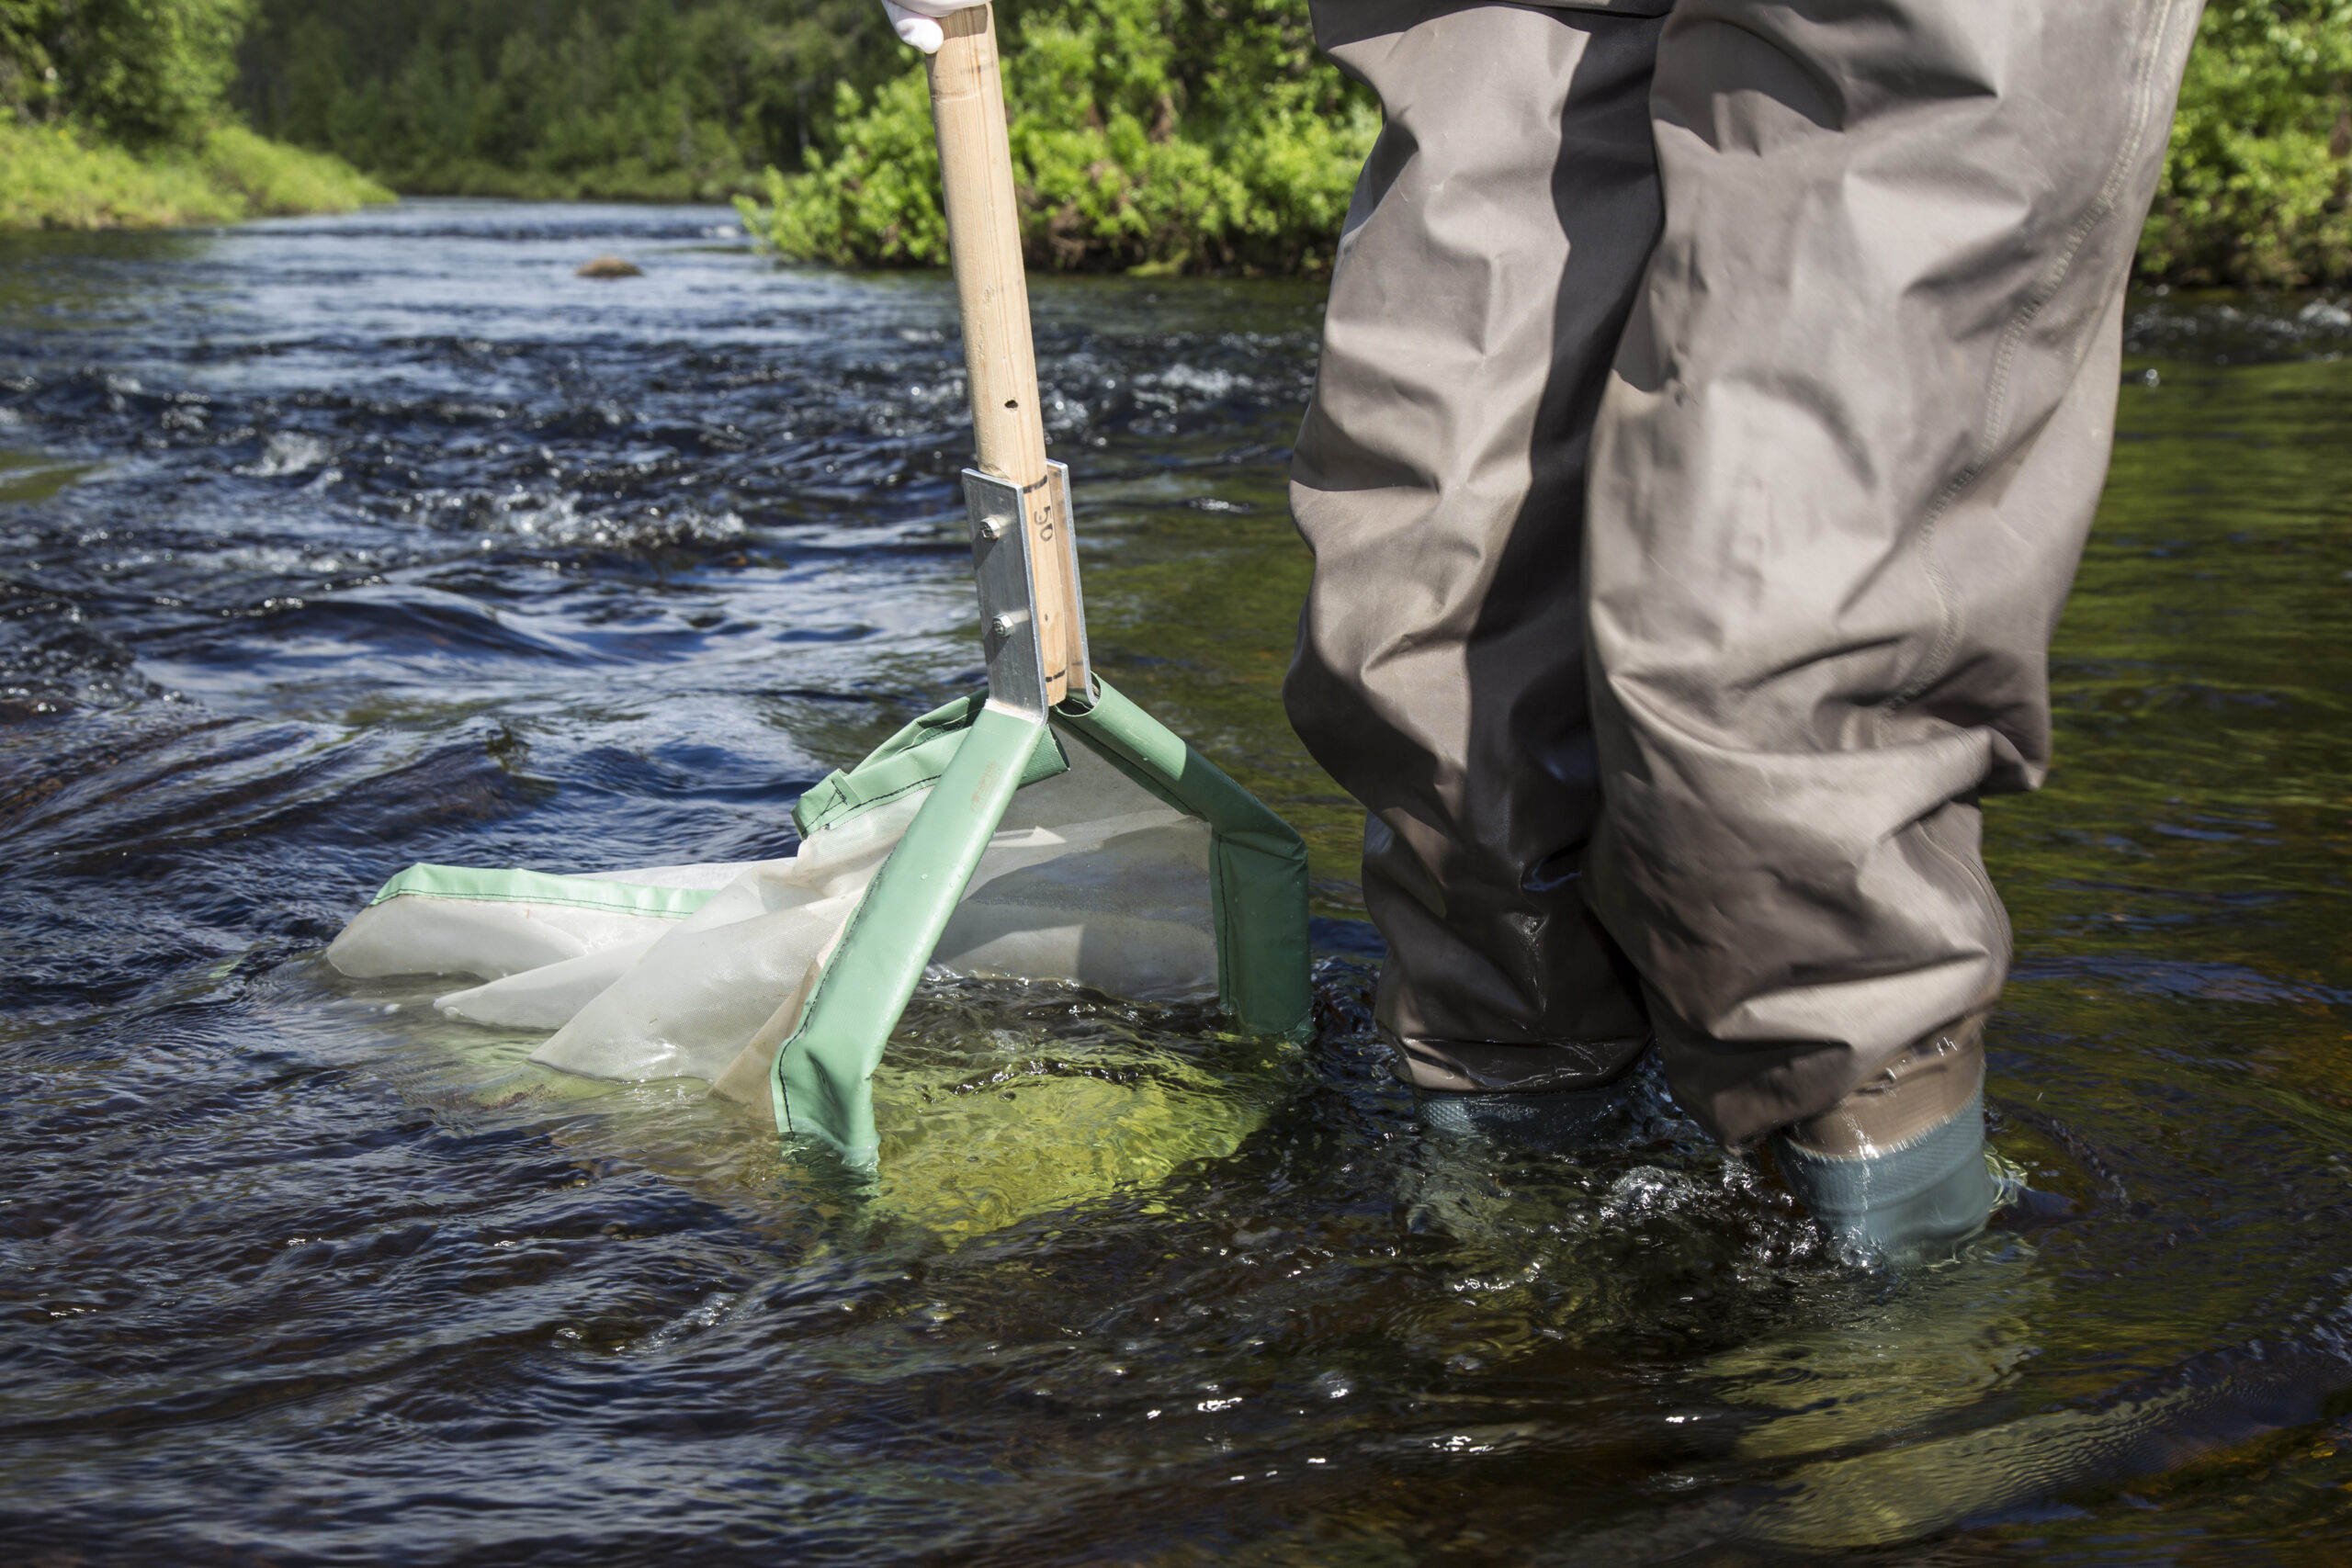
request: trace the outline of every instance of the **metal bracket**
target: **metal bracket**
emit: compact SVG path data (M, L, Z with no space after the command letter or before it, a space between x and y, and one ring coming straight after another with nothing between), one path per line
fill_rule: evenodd
M1028 714L1045 712L1044 658L1038 637L1030 555L1030 530L1024 526L1024 508L1034 501L1018 485L970 468L963 472L983 632L984 655L992 701ZM1066 705L1078 712L1092 706L1093 699L1066 464L1048 463L1047 494L1040 499L1052 525L1050 534L1068 573L1076 624L1071 632Z
M1018 485L968 468L963 473L983 633L983 650L991 701L1020 712L1042 716L1046 710L1044 669L1032 592L1028 531L1023 525L1023 493Z

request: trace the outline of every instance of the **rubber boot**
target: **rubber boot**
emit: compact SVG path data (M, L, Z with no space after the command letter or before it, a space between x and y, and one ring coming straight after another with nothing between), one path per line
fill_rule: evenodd
M1922 1261L1944 1255L1984 1225L1998 1191L1985 1154L1982 1021L1972 1021L1916 1045L1826 1114L1788 1129L1773 1139L1782 1178L1809 1212L1848 1251L1896 1262Z

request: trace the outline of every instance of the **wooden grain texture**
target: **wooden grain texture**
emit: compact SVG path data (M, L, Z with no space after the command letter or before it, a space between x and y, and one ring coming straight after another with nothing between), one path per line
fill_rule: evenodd
M982 6L954 14L941 22L945 40L928 66L943 177L949 243L959 299L978 468L1023 487L1048 704L1059 703L1066 694L1071 647L1080 634L1064 526L1050 483L992 8Z

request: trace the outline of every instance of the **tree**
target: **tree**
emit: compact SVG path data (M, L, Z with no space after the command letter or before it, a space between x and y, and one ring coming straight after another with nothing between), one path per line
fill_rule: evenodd
M2206 10L2172 130L2167 167L2140 251L2144 273L2183 282L2301 285L2351 277L2352 274L2352 0L2216 0Z
M102 135L138 144L187 141L218 114L235 70L236 46L249 18L251 0L0 0L0 103L22 118L70 118Z

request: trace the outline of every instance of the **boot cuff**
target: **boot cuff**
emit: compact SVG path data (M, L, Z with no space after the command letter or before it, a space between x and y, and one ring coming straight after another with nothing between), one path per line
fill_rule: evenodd
M1903 1052L1824 1113L1784 1129L1783 1140L1804 1152L1819 1156L1854 1158L1889 1153L1905 1147L1955 1119L1973 1100L1980 1104L1984 1073L1982 1019L1975 1017L1933 1033Z

